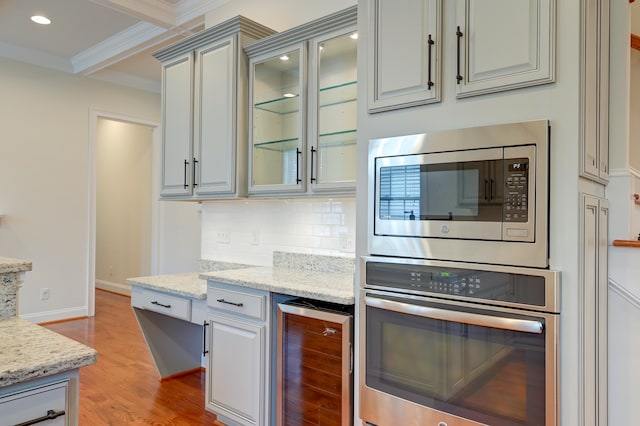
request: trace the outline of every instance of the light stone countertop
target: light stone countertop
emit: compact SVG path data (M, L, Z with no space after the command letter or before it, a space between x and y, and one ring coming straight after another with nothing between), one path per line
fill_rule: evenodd
M92 348L40 326L16 317L0 318L0 368L0 388L29 380L79 368L96 363L98 353Z
M257 267L233 270L219 271L201 273L199 277L222 283L257 289L266 290L271 292L303 297L346 305L351 305L355 303L354 290L354 277L353 272L329 272L306 269L297 269L276 266L272 267Z
M206 299L207 295L207 282L199 277L199 273L193 272L194 273L171 274L130 278L125 281L132 285L137 285L149 289L161 291L195 299Z
M9 273L23 272L32 270L32 262L30 261L8 258L4 257L0 257L0 274Z
M191 273L168 274L129 278L125 281L129 284L186 297L188 298L204 300L207 296L207 283L205 279L201 279L198 272L189 272ZM221 270L245 268L250 265L225 262L207 261L204 267L208 270Z

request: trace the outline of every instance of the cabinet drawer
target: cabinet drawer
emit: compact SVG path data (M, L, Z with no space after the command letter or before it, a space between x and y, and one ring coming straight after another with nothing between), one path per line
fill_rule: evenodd
M210 307L220 311L243 315L263 321L266 320L266 293L250 289L237 290L233 289L222 288L210 285L208 288L208 303Z
M46 425L56 426L58 425L70 425L70 416L68 404L67 405L69 381L63 381L58 383L32 388L0 397L0 417L2 424L13 425L36 420L46 416L51 409L58 416L53 419L46 421Z
M188 321L191 321L191 300L154 291L134 286L132 286L131 299L132 306L160 313Z

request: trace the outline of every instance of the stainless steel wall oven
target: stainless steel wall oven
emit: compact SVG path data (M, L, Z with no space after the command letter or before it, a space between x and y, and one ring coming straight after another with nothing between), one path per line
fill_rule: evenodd
M559 273L551 270L454 262L378 257L366 257L361 259L360 320L360 418L368 424L380 426L403 425L465 426L472 425L512 426L557 425L558 418Z

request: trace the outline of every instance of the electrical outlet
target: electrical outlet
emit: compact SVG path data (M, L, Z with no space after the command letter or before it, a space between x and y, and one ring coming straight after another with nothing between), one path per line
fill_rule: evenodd
M225 244L229 244L230 242L230 236L229 232L219 231L221 232L217 232L216 237L216 242L218 243Z
M342 233L340 236L340 249L341 251L350 252L354 251L354 244L353 239L349 237L350 236L346 233Z
M49 288L41 288L40 293L40 300L47 300L49 297Z

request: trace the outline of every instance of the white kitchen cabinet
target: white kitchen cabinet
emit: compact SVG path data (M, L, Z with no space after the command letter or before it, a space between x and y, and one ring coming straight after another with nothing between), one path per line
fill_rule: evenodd
M584 99L582 103L581 120L581 176L605 184L609 178L609 154L608 150L609 108L609 23L610 10L609 0L585 0L582 4L583 34L581 41L582 58L581 89Z
M206 408L220 417L223 422L233 425L254 426L265 426L269 424L269 388L270 384L269 327L270 318L268 311L270 304L269 292L223 284L209 281L207 298L209 307L208 321L209 325L209 342L206 381Z
M580 422L586 426L607 426L608 408L608 357L607 353L608 343L608 268L608 200L583 194L582 199L581 229L582 241L580 289L580 339L581 345L580 370L582 381L580 400L583 418Z
M166 379L179 374L201 368L202 364L202 355L205 348L203 327L205 326L207 308L205 300L190 298L142 287L138 285L132 285L131 292L131 303L134 315L137 321L161 379Z
M76 426L78 422L78 369L48 377L37 379L0 389L0 425L16 425L24 423L31 424L43 424L55 426Z
M554 82L555 30L555 0L456 0L456 27L447 29L449 34L456 39L455 69L456 94L458 98Z
M244 17L238 16L187 38L155 53L154 56L162 62L162 124L163 132L161 197L170 198L191 198L200 199L246 196L246 166L247 104L247 60L242 48L245 44L274 33L269 29Z
M441 91L441 59L442 45L441 40L442 0L406 0L399 8L397 2L392 0L370 0L368 9L369 13L368 17L370 32L368 42L368 80L373 83L368 92L368 112L376 112L431 103L440 101Z
M250 86L249 193L253 195L310 194L315 192L352 193L355 189L355 144L356 140L357 42L356 28L357 10L355 6L245 46L249 59Z
M368 90L368 112L378 112L441 101L442 86L455 87L456 98L460 98L554 82L555 30L555 0L458 0L454 3L435 0L409 0L400 7L392 0L368 0L368 75L370 83ZM444 20L448 13L453 14L453 19ZM446 46L441 42L448 38Z

